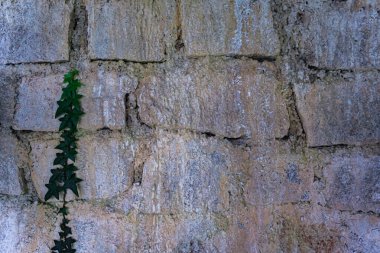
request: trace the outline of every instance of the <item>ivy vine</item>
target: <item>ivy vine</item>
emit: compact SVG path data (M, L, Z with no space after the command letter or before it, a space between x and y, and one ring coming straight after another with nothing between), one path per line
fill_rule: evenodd
M60 240L54 240L54 245L51 249L53 253L74 253L77 251L72 247L76 241L72 236L72 230L69 224L70 220L67 218L68 210L66 197L69 189L78 197L78 183L82 181L76 174L77 168L75 164L77 153L77 143L78 139L76 135L78 130L78 124L81 118L84 113L81 107L81 102L82 95L78 93L78 89L83 85L76 77L80 72L75 69L64 75L64 83L60 100L58 102L58 108L55 114L55 118L59 119L60 123L59 129L60 135L60 142L55 148L61 151L56 153L56 157L53 163L53 169L50 170L52 174L47 185L48 190L45 196L45 202L53 197L59 200L62 196L62 206L57 213L62 216L62 220L60 226L61 231L59 233Z

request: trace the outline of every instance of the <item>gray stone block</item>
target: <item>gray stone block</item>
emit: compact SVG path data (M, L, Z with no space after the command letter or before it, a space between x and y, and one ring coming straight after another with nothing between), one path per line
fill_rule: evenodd
M164 38L166 30L170 28L168 22L172 14L166 6L171 1L165 0L154 1L144 0L135 1L131 0L124 1L86 0L86 7L89 15L88 22L89 49L91 59L119 59L142 62L159 61L163 61L165 57L165 47Z
M190 129L202 132L206 132L231 138L247 137L251 138L256 142L264 142L269 139L286 135L289 127L289 119L284 100L280 95L276 94L276 87L280 82L275 76L275 68L273 64L267 63L259 63L255 61L230 61L226 62L218 61L210 62L200 61L195 63L185 63L183 67L173 69L169 71L156 73L143 79L137 93L137 99L140 117L143 122L151 126L157 126L170 129Z
M1 1L0 10L0 64L15 63L57 62L60 62L69 60L69 29L71 14L73 9L73 5L72 1L51 0L42 0L38 1L30 0L6 0Z
M312 84L297 84L294 89L296 96L298 110L306 133L308 146L312 147L319 146L325 146L341 144L365 144L376 143L380 141L380 98L379 100L380 90L379 75L375 73L356 73L351 78L329 77L322 80L318 80Z
M345 1L333 2L313 1L301 12L302 18L302 22L299 30L301 51L308 64L319 68L340 69L367 69L380 67L380 26L379 1Z
M136 144L132 140L124 138L116 134L109 136L89 136L81 137L78 146L79 148L77 166L79 168L78 177L85 180L79 184L79 199L92 199L111 198L127 190L132 185L132 179L134 155ZM45 186L48 182L51 175L50 171L53 167L53 163L57 151L53 148L58 144L58 140L32 140L31 145L32 149L31 154L31 158L33 163L31 176L38 195L40 199L44 199L47 189ZM69 198L74 199L74 195L70 193Z
M23 193L22 180L20 177L20 170L17 163L18 159L17 154L17 148L16 150L17 141L16 137L14 137L10 131L0 130L0 194L15 195L19 195Z
M280 47L279 40L273 25L273 21L270 3L265 0L254 1L248 0L235 0L231 1L225 0L185 0L181 2L183 38L185 45L186 55L191 56L218 55L239 55L269 57L275 57L279 52Z

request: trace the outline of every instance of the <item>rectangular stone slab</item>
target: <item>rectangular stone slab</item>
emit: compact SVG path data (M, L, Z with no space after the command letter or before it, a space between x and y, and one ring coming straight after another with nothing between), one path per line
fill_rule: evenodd
M53 208L41 204L20 198L21 199L12 199L0 198L0 247L2 253L10 253L49 252L49 245L51 245L56 237L56 234L54 230L58 225L56 218L55 220L56 214Z
M132 179L134 152L136 145L133 141L115 134L114 135L96 136L81 136L78 145L78 160L76 163L79 170L77 176L83 179L79 186L80 199L92 199L111 198L128 189L132 183ZM50 171L53 167L53 162L56 156L57 150L53 148L58 144L58 140L31 140L31 150L32 169L31 176L39 198L43 200L47 190L45 184L47 184L51 175ZM69 193L69 199L75 199L74 194Z
M357 154L350 157L344 157L338 156L332 158L330 163L324 168L324 175L327 181L327 185L325 195L329 206L335 209L341 210L358 211L380 213L380 156L365 157L359 154Z
M159 61L164 60L165 54L165 45L164 40L165 32L168 28L168 20L171 14L166 5L171 1L163 0L154 1L146 0L127 0L121 1L113 0L109 1L101 0L86 0L86 7L88 14L89 52L92 59L119 59L142 62Z
M254 1L250 0L183 0L181 3L182 36L184 41L186 53L189 56L220 55L240 55L251 56L274 57L279 53L280 44L274 27L271 9L269 1L263 0Z
M11 132L0 129L0 194L15 195L19 195L23 193L23 189L21 183L20 172L19 168L17 164L18 157L17 156L17 140L15 136Z
M367 144L380 142L380 88L379 75L375 73L358 73L346 80L339 77L328 77L322 80L319 80L312 84L297 84L294 88L297 103L297 107L306 133L307 141L309 147L334 145L343 144Z
M144 165L141 188L142 187L143 198L141 208L144 213L179 213L183 212L192 213L202 213L208 210L214 212L223 212L232 208L239 202L240 187L244 181L244 174L247 169L247 156L245 152L236 148L226 141L220 141L215 138L208 138L191 134L170 134L165 131L160 131L157 136L157 142L154 146L152 155L148 158Z
M137 91L137 99L140 119L145 123L151 126L157 126L169 129L190 129L201 132L206 132L230 138L246 137L251 138L256 142L264 141L286 135L289 125L289 119L285 103L282 97L276 93L276 88L279 83L274 65L270 63L260 63L252 60L242 61L211 61L206 60L193 63L187 62L180 67L175 67L165 72L158 71L142 80Z
M31 0L6 0L1 2L0 11L0 64L15 63L55 62L60 62L69 60L69 29L71 14L73 10L73 1L51 0L41 0L37 1Z
M84 85L80 88L79 93L83 94L82 105L85 114L80 122L79 127L84 129L95 130L104 128L115 129L121 129L125 127L126 121L125 95L133 91L137 85L137 80L129 75L114 70L110 70L105 67L93 65L90 70L81 74L80 79ZM21 130L46 131L58 131L60 122L54 117L58 106L56 102L60 99L64 73L60 74L53 74L45 76L38 76L24 77L19 86L13 125L14 129Z
M310 5L303 11L299 12L302 17L302 22L300 28L300 44L303 55L309 65L321 68L338 69L361 69L380 68L380 16L379 9L380 5L378 1L335 1L335 3L322 3L322 1L310 1Z

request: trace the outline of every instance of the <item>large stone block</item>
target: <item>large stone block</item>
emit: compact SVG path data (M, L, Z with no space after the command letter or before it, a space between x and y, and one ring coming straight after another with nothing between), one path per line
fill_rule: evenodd
M357 213L352 214L318 206L308 206L285 205L275 208L275 217L269 228L266 232L268 237L273 240L266 240L266 244L276 245L269 252L365 252L374 253L378 252L380 235L380 218L375 215L370 215Z
M6 0L1 1L0 10L0 64L13 63L48 62L60 62L69 60L69 29L71 14L73 7L73 1L49 0L34 1L34 0Z
M118 129L123 129L126 125L126 95L134 91L137 86L137 79L114 69L103 66L92 67L91 71L84 73L83 82L85 85L82 89L83 99L82 104L85 114L81 122L80 127L86 129L99 129L103 128Z
M228 252L226 251L219 251L217 247L214 243L214 238L219 235L224 236L225 234L223 230L219 228L214 216L210 215L179 216L175 215L148 215L142 214L137 217L136 223L138 224L133 245L130 252L147 252L151 253L158 252Z
M134 238L133 233L133 229L136 224L131 223L126 216L120 214L108 212L98 207L83 203L75 203L69 205L70 213L73 214L69 217L71 220L70 224L73 230L73 236L77 241L75 247L78 253L93 252L131 252L132 244Z
M152 1L145 0L137 1L132 0L124 1L87 0L86 5L88 16L89 51L91 59L121 59L141 62L160 61L164 60L165 54L165 44L164 37L169 25L170 18L173 14L167 6L171 2L166 0Z
M151 157L147 159L144 165L142 180L142 193L141 210L145 213L155 213L159 214L180 213L184 212L189 213L220 212L226 212L242 203L241 194L242 188L247 178L247 166L246 162L248 158L245 152L233 146L227 142L189 134L178 135L160 132Z
M302 156L294 155L281 155L271 152L260 154L260 151L253 149L251 153L251 158L252 160L249 173L250 179L244 191L244 194L247 202L253 206L257 206L277 204L311 202L311 196L313 177L313 170L311 162L305 161Z
M319 146L324 146L340 144L362 144L375 143L380 141L380 116L379 112L380 106L380 88L379 75L371 73L358 73L347 79L336 77L328 77L310 84L301 84L295 85L295 91L297 103L297 107L306 133L308 146L312 147Z
M23 189L21 184L22 180L20 177L20 171L17 162L18 159L17 154L17 148L16 150L17 141L10 131L0 130L0 194L15 195L19 195L23 193Z
M18 93L16 104L13 126L15 130L49 131L57 131L59 127L59 121L55 119L55 112L58 106L57 103L61 95L61 85L63 82L63 75L49 75L51 76L39 77L28 77L22 78L21 84L19 85L17 93Z
M302 22L300 26L300 47L305 59L309 65L321 68L339 69L370 68L380 68L380 32L380 18L379 9L380 5L378 1L352 1L324 2L319 0L311 2L303 11L298 14L302 17Z
M235 0L231 1L225 0L215 0L211 1L207 0L185 0L181 2L182 26L183 38L187 55L192 56L215 55L239 55L269 57L275 57L279 52L279 40L273 25L273 21L270 2L265 0L254 1L248 0Z
M137 85L137 80L119 72L107 69L103 66L99 67L94 67L89 71L83 74L81 80L84 84L80 91L84 96L82 100L82 106L85 113L78 127L90 130L95 130L104 128L117 129L121 129L125 127L126 121L125 95L133 91ZM18 94L15 114L14 119L14 128L18 130L49 131L57 131L60 123L54 116L58 106L57 103L61 95L61 89L63 81L63 74L61 75L53 75L34 77L24 77L18 89Z
M16 94L15 89L18 79L12 71L8 71L4 68L5 69L0 69L0 91L1 89L0 98L0 126L8 127L12 126L13 117L15 105L15 98Z
M335 209L343 210L372 212L379 213L380 211L380 156L374 157L365 157L361 155L355 155L351 157L334 157L328 166L324 167L324 175L327 181L326 196L327 204Z
M134 152L136 145L131 139L116 134L108 136L85 136L81 137L78 145L79 146L77 166L79 168L78 177L84 179L79 185L79 199L86 199L111 198L128 189L132 183ZM32 140L31 145L32 149L31 156L33 164L31 176L37 192L40 199L44 199L47 189L45 186L49 181L51 174L50 170L53 168L53 162L55 158L56 150L53 148L58 144L58 140ZM70 193L70 199L74 199L74 195Z
M49 245L53 242L54 220L52 216L53 210L45 208L37 203L30 204L30 201L16 201L4 199L0 199L0 244L1 252L6 253L33 253L37 252L42 253L46 253L50 252Z
M285 103L282 97L276 94L276 87L279 82L275 77L275 69L273 64L267 63L259 63L255 61L232 61L224 62L220 61L208 62L185 63L183 67L152 75L143 79L137 93L137 98L139 109L139 115L142 121L148 125L171 129L190 129L202 132L206 132L231 138L248 137L258 142L286 135L289 125L289 119ZM280 121L282 125L275 125ZM277 120L278 117L284 120Z

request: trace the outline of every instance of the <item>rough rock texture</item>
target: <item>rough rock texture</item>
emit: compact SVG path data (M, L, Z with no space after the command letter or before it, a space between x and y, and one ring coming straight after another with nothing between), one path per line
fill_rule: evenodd
M3 253L27 253L38 252L45 253L49 252L49 247L55 228L55 216L52 209L40 204L37 204L37 202L31 203L26 202L21 199L17 201L12 199L0 198L0 211L2 215L0 217L0 247Z
M189 1L185 0L181 2L181 15L183 37L187 56L193 56L216 55L239 55L268 57L272 57L278 54L280 46L278 36L274 28L270 2L263 0L256 1L246 0L235 0L231 1L225 0L214 0L216 1L201 0Z
M379 1L336 1L332 3L318 0L319 1L310 1L310 3L300 14L302 29L300 45L305 58L309 65L321 68L346 69L351 69L356 68L360 69L380 67L380 34L378 33L380 26Z
M0 147L0 194L14 195L18 195L23 194L22 183L20 176L20 170L17 163L18 157L16 150L17 141L10 131L0 130L0 140L1 138Z
M84 180L79 188L81 200L82 199L110 198L122 192L127 190L132 183L132 165L134 158L134 152L136 148L135 142L127 137L122 137L116 134L105 134L98 136L85 136L80 139L77 165L84 169L78 172L78 176ZM31 140L32 176L39 198L43 200L47 190L45 183L49 181L53 162L57 151L53 148L58 144L58 139L54 140Z
M125 1L111 0L113 1L97 0L87 0L88 24L89 46L90 57L93 59L123 59L132 61L143 62L160 61L164 60L165 54L165 42L164 38L165 34L169 28L172 13L170 8L174 1L165 0L153 1L144 0L140 1L129 0Z
M58 107L57 102L61 95L61 85L63 82L62 75L50 75L52 76L40 77L23 78L21 83L17 91L18 95L17 100L17 104L15 109L14 124L14 128L18 130L49 131L53 131L58 130L60 122L55 119L55 112Z
M14 73L9 74L6 70L2 69L0 71L0 88L2 92L0 94L0 125L3 126L8 127L12 125L13 116L14 110L15 105L14 98L16 95L15 89L15 85L17 82L17 78L12 74Z
M334 157L329 165L324 169L324 173L327 180L327 203L334 208L340 210L350 210L379 213L380 209L380 157L364 157L360 155L350 157Z
M100 67L93 65L88 73L83 73L83 80L84 86L81 93L85 96L82 103L83 108L86 113L80 125L83 129L99 129L103 128L116 129L120 129L124 127L126 122L126 111L125 98L126 94L131 92L137 87L137 81L128 75L102 66ZM14 122L14 128L20 130L47 131L57 131L60 123L54 116L58 106L56 102L61 97L61 88L63 84L63 73L59 75L40 76L29 78L23 78L17 92L18 93L15 117Z
M340 77L328 76L322 80L318 80L311 84L300 84L296 85L294 90L296 95L297 105L307 137L308 146L326 146L340 144L363 144L380 142L380 114L378 113L380 108L380 83L378 74L361 73L353 75L347 74L344 78Z
M79 185L79 198L69 193L69 214L78 253L143 253L315 252L380 253L380 103L379 20L380 6L378 0L349 0L345 1L311 0L90 0L40 1L0 0L0 253L47 253L59 235L59 220L56 214L61 203L55 199L46 203L44 199L59 138L58 121L54 119L64 74L72 68L78 69L84 86L79 91L84 95L82 106L86 113L80 123L77 162L78 176L84 180Z
M0 63L17 63L40 62L60 62L69 60L69 31L70 19L73 8L73 1L47 0L38 1L28 0L2 0L0 7Z
M142 204L141 208L144 213L152 213L165 214L182 212L201 213L207 210L214 212L221 212L228 211L234 203L239 201L241 187L240 182L244 181L244 177L247 177L246 173L248 164L241 163L247 160L247 154L228 143L215 140L209 140L204 136L200 138L195 135L176 135L160 132L152 154L146 161L144 166L142 178Z
M276 87L279 82L275 77L274 64L266 63L261 64L256 61L230 61L226 62L214 61L197 63L185 63L183 68L176 68L169 72L163 73L158 73L143 79L139 88L137 101L139 109L139 115L142 121L151 126L157 126L172 129L193 129L200 132L206 132L231 138L248 137L256 141L270 139L276 137L282 137L287 134L288 117L285 103L278 93L276 97Z

